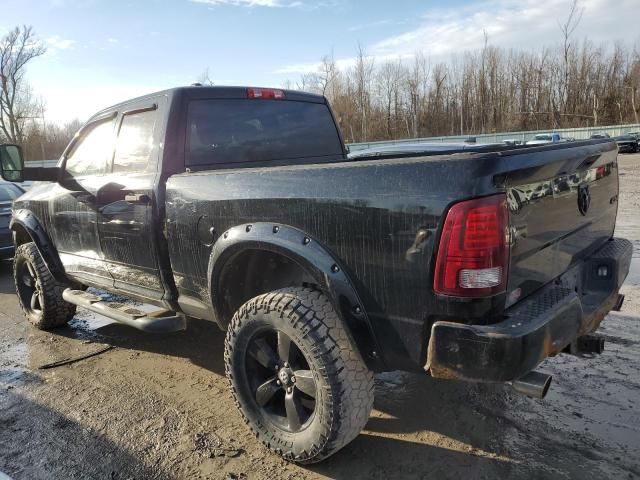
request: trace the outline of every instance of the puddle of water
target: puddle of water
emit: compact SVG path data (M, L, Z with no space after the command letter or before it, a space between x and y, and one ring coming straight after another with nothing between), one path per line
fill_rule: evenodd
M2 352L2 367L0 370L0 386L17 385L15 384L23 383L25 373L27 369L28 357L28 350L26 342L20 342L10 346Z
M23 366L27 366L27 358L28 354L27 343L23 341L9 345L7 349L2 352L2 356L3 364L10 365Z
M79 308L73 319L69 322L69 326L75 331L79 333L84 333L83 337L86 337L88 332L94 332L102 327L116 322L104 316Z
M94 336L94 332L103 327L117 322L109 318L104 316L79 307L73 320L69 322L70 327L77 333L79 338L90 338ZM131 305L142 311L153 311L159 308L152 305L143 304L131 300L125 297L117 295L104 291L92 288L88 288L88 292L98 296L106 301L122 303Z

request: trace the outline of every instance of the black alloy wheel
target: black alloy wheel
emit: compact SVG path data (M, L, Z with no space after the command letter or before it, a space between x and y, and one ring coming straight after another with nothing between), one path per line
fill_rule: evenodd
M298 432L306 427L315 412L316 385L308 363L300 349L287 334L274 328L268 328L254 336L249 343L245 365L247 377L255 394L255 401L265 414L276 426L292 433Z
M349 335L329 298L319 290L302 287L288 287L253 297L237 310L229 325L225 342L225 370L235 402L244 420L264 445L287 460L306 464L320 461L338 451L358 435L367 422L373 404L374 388L373 375L354 346Z
M16 285L21 304L28 314L42 315L42 306L44 302L41 286L36 274L35 268L28 258L16 265Z
M73 318L77 307L63 300L63 291L70 286L57 281L52 275L34 243L30 242L17 246L14 258L14 281L20 306L28 321L34 326L40 329L47 330L64 325Z

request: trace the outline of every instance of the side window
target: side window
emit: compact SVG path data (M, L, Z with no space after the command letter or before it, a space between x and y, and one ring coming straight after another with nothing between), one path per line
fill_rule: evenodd
M155 165L152 158L154 131L157 115L157 109L152 109L123 115L116 145L116 149L113 164L113 172L142 172L154 170Z
M110 119L97 122L87 127L69 155L67 156L66 165L66 171L73 176L90 175L104 173L107 171L107 166L113 151L113 119Z

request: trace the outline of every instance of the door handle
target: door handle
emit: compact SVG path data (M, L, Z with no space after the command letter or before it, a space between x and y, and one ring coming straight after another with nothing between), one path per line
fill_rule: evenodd
M150 203L150 199L149 195L145 194L127 194L124 198L125 201L130 203L137 204L146 204Z

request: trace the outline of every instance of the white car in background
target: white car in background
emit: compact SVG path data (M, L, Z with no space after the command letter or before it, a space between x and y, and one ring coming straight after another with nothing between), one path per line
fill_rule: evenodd
M526 142L526 145L543 145L562 142L563 140L560 135L561 134L555 133L547 133L543 134L538 134L533 137L533 139Z

